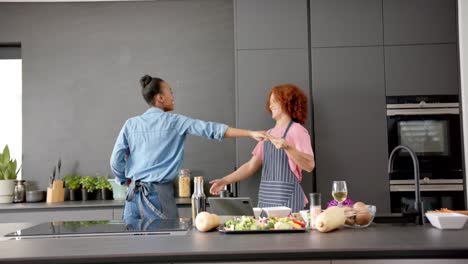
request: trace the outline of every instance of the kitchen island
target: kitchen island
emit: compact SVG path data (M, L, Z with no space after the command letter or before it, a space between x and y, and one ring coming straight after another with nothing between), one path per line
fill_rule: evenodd
M468 263L468 227L461 230L439 230L428 224L423 226L396 224L374 224L364 229L352 229L346 228L330 233L321 233L314 231L302 233L254 234L223 234L215 231L206 233L190 230L184 235L155 235L133 236L63 238L43 238L0 241L0 263L159 263L204 263L258 261L278 261L277 263L320 260L316 263L360 263L366 259L381 259L380 263L422 263ZM418 262L414 259L433 259L439 259L434 262Z

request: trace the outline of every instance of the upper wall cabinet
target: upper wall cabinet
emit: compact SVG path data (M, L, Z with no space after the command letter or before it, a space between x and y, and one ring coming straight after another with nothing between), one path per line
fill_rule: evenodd
M307 0L235 0L236 37L237 49L264 49L287 48L302 48L307 49L307 31Z
M386 84L386 92L387 96L418 95L458 94L459 90L458 63L457 44L435 44L433 45L420 45L398 46L385 46L385 62Z
M457 41L456 10L456 0L383 0L384 26L384 45L407 44L434 43L454 43Z
M378 0L310 0L310 7L311 43L312 47L358 46L369 45L383 45L382 8L382 2Z

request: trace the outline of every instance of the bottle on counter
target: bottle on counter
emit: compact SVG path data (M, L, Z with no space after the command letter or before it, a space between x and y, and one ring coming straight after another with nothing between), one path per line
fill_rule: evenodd
M197 176L199 177L194 177L194 192L193 192L191 200L192 204L192 219L193 223L195 223L195 219L197 215L201 212L206 211L206 196L203 189L203 185L204 181L202 176Z
M14 194L14 198L13 202L16 203L20 203L25 202L25 186L24 184L25 180L15 180Z
M178 197L183 198L189 198L191 194L191 189L190 170L186 169L181 169L178 176L177 183L177 193Z

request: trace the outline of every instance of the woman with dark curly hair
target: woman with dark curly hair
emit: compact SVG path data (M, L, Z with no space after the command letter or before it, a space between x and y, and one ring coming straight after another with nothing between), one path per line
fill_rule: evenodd
M258 200L258 207L267 207L286 206L291 208L293 213L303 209L308 202L300 183L302 179L302 169L310 173L315 167L314 157L308 132L303 126L307 116L307 98L299 88L292 84L284 84L273 87L268 97L267 108L276 122L275 127L269 130L267 140L259 142L253 151L251 159L234 172L222 178L211 181L210 193L216 195L227 185L251 177L263 164Z

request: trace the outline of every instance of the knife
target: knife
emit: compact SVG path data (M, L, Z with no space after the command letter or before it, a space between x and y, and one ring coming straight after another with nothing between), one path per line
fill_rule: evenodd
M61 175L61 157L59 157L58 164L58 174L57 178L60 179Z
M49 178L49 184L52 189L53 183L54 179L55 181L55 176L56 170L55 166L54 166L52 174Z

